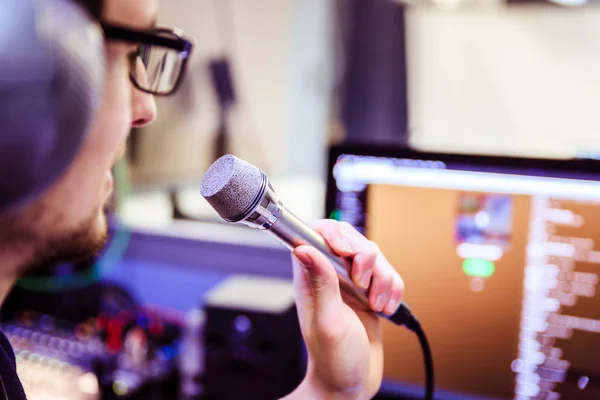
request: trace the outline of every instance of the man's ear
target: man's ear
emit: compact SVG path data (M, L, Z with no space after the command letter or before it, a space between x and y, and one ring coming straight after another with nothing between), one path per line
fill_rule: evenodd
M33 201L62 175L77 154L100 104L105 72L104 36L99 25L79 4L61 0L30 1L16 0L0 0L0 24L3 28L0 37L0 54L10 54L10 57L0 57L0 186L0 211L20 207ZM85 0L85 3L97 3L95 10L101 6L100 2ZM15 52L15 47L28 50Z

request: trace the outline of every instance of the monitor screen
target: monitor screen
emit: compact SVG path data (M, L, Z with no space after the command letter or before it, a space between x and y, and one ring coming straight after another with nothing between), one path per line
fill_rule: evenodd
M600 399L600 300L596 295L600 262L600 169L600 162L589 160L541 160L425 153L403 150L342 146L331 149L326 215L351 224L377 243L390 262L403 277L406 287L405 299L422 323L429 338L434 358L437 390L476 398L531 399ZM384 325L385 379L409 384L424 384L421 351L416 337L406 330L394 326L386 321Z

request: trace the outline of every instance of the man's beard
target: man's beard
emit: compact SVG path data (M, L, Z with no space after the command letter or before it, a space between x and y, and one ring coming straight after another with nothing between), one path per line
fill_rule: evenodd
M45 243L38 247L34 255L29 263L23 265L19 270L20 276L48 268L64 262L74 262L88 259L98 254L105 245L107 241L107 232L105 224L100 228L96 227L98 216L94 215L74 229L49 236Z
M14 272L18 277L46 269L62 262L72 262L89 259L95 255L103 248L107 241L107 233L106 220L103 214L101 222L97 210L77 226L69 228L61 227L59 223L53 231L47 225L39 231L31 228L36 226L33 221L36 217L43 218L44 212L48 210L41 206L35 213L29 213L24 219L18 216L0 221L7 228L5 236L0 233L0 247L22 251L30 255L22 261Z

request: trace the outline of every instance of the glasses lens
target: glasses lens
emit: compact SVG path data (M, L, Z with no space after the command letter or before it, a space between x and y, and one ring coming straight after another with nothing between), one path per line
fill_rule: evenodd
M179 51L155 45L141 45L138 56L135 60L132 71L133 78L140 87L153 93L160 94L168 94L173 91L181 73L184 60L184 56Z

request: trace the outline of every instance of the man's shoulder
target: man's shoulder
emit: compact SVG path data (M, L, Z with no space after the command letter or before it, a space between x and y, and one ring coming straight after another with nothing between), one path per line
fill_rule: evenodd
M0 357L0 362L5 362L4 358L7 358L11 365L16 369L16 361L14 352L12 346L10 342L2 330L0 330L0 352L5 354L7 357Z
M3 400L7 398L11 400L27 400L21 383L17 374L17 369L15 355L12 346L10 342L4 333L0 330L0 400Z

